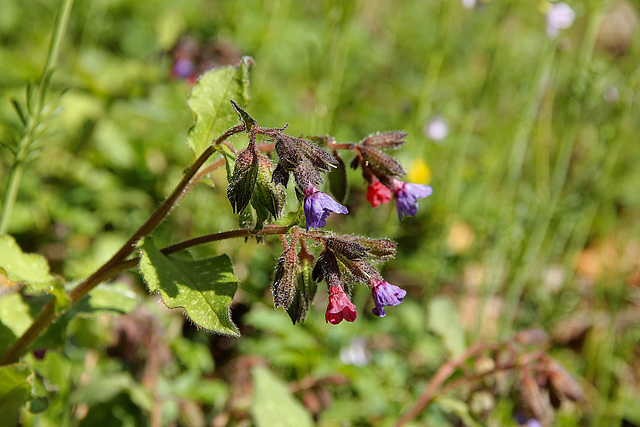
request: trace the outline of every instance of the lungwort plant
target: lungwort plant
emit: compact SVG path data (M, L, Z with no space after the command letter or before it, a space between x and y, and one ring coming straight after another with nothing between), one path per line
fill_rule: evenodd
M398 131L373 134L356 143L339 143L329 136L301 137L286 134L286 125L280 128L265 128L244 109L249 101L249 71L254 61L245 56L237 66L220 67L203 74L194 85L188 101L196 119L186 138L197 157L173 192L108 261L80 283L64 283L64 279L50 274L46 260L38 255L23 253L10 235L0 237L2 278L14 291L3 299L17 302L2 319L4 323L0 363L5 378L11 379L10 402L3 399L0 409L15 419L20 406L34 397L27 378L32 375L30 367L18 361L28 351L42 351L63 346L66 326L73 317L99 312L123 313L135 306L135 298L119 287L96 287L124 270L137 266L151 293L158 292L167 307L183 309L193 323L214 333L235 336L240 335L230 316L230 309L238 284L230 257L225 254L194 260L172 257L174 253L198 245L232 238L257 239L279 236L283 251L275 264L272 289L275 307L286 310L294 324L305 320L320 281L326 282L329 298L325 317L327 323L354 322L358 311L351 298L354 284L363 284L371 289L375 315L385 317L385 307L400 305L407 292L383 279L378 269L381 263L395 256L396 244L391 240L333 233L324 228L336 219L331 214L348 215L346 170L340 152L353 153L352 168L359 168L368 187L367 200L375 207L395 197L399 217L415 215L419 200L432 194L431 186L403 183L404 168L384 150L400 148L408 134ZM226 194L240 225L237 229L201 236L160 249L155 246L150 234L193 187L215 169L226 166L228 182ZM247 138L235 138L233 145L228 138L243 133ZM28 312L39 313L34 317L20 311L26 305ZM323 192L327 180L332 195Z

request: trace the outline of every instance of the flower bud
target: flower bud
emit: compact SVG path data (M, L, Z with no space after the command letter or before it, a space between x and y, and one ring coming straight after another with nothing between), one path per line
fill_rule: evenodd
M584 395L581 388L577 382L558 361L550 357L546 357L542 360L548 371L548 377L550 384L552 390L562 399L563 397L576 402L584 401Z
M365 161L369 163L369 166L378 170L385 175L392 176L402 176L406 175L406 171L395 159L376 148L362 145L358 148Z
M397 148L405 143L405 139L408 134L402 131L393 131L389 132L371 135L363 140L360 144L371 147L390 148Z
M258 155L254 144L250 144L247 148L239 153L236 158L233 172L229 180L229 185L227 189L227 195L233 209L234 213L239 213L243 211L251 199L256 180L258 173Z
M299 263L299 270L296 285L295 294L293 300L286 311L294 324L303 322L307 313L309 305L315 296L317 289L317 285L312 278L312 266L313 256L302 249L298 255Z
M279 259L276 268L272 290L275 308L281 307L288 309L295 298L296 290L296 285L298 278L299 267L298 258L295 251L295 244L292 244L291 247L285 250Z
M266 157L262 155L258 155L258 170L256 178L256 184L251 199L252 206L255 208L259 218L263 218L263 221L268 218L269 214L276 218L280 217L285 204L285 191L283 187L279 186L271 180L274 169L273 163Z
M548 401L528 368L524 368L522 371L522 376L520 386L520 396L525 412L529 417L537 419L542 425L548 425L553 415Z

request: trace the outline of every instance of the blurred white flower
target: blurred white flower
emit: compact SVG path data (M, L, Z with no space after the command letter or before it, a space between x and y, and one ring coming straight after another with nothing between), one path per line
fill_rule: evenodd
M423 130L425 136L430 139L436 142L441 141L446 138L448 134L449 128L447 121L441 116L435 116L426 124Z
M357 337L352 340L348 346L342 348L340 352L340 359L344 364L358 366L366 366L370 361L370 356L367 350L367 341L361 337Z
M603 97L605 101L612 104L617 102L619 98L619 91L615 86L611 86L606 89L603 94Z
M462 0L462 5L467 9L472 9L476 6L477 2L477 0Z
M575 19L575 12L569 5L563 2L559 2L552 5L549 9L546 15L547 30L547 35L552 38L556 38L559 34L561 30L571 27Z

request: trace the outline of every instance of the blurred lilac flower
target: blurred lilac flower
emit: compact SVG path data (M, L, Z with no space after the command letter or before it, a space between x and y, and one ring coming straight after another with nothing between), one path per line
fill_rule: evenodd
M395 306L400 304L406 295L406 291L383 280L380 280L372 284L372 293L375 306L372 311L376 315L383 318L386 314L383 306Z
M175 78L181 78L185 79L190 77L195 71L195 68L192 61L186 58L177 58L174 63L172 67L172 76Z
M423 130L424 135L428 138L435 142L439 142L443 140L447 137L449 131L449 127L447 121L441 116L435 116L426 124Z
M528 418L524 413L520 412L517 413L513 416L520 426L529 427L542 427L542 424L537 419L533 418Z
M555 39L559 34L561 30L570 28L574 21L576 16L574 10L567 4L563 2L552 4L546 15L546 19L547 27L546 31L548 36Z
M365 338L361 337L356 337L351 340L348 346L342 348L340 352L340 359L345 364L356 366L366 366L370 361L370 355L367 349L367 342Z
M462 0L462 5L467 9L472 9L476 6L477 2L477 0Z
M603 96L604 100L608 103L612 104L617 102L620 96L619 90L615 86L611 86L604 90Z
M328 304L325 316L326 322L334 325L338 324L343 320L350 322L356 321L357 313L356 306L351 301L348 296L344 291L341 286L330 286L329 304Z
M427 185L413 184L397 180L394 180L395 187L394 190L394 194L396 199L398 216L401 221L403 215L408 216L412 216L416 214L418 209L417 199L425 198L431 195L433 191L431 187Z
M321 228L326 226L326 218L328 218L331 212L345 214L349 212L346 207L340 204L328 195L320 191L315 187L311 185L305 193L306 197L304 203L304 208L307 230L310 228Z

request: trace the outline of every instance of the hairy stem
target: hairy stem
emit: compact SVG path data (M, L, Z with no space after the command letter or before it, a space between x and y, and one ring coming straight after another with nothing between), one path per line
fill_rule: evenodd
M208 243L235 238L260 236L269 235L281 235L288 234L290 228L285 226L267 225L263 229L256 233L252 233L251 228L246 228L210 234L186 240L176 244L165 247L160 250L165 256L195 246ZM113 275L134 267L138 264L139 260L136 258L121 262L114 267Z
M65 34L74 0L63 0L56 21L53 34L49 45L46 62L41 75L34 107L29 113L23 135L18 144L18 148L12 165L9 174L0 217L0 234L6 234L10 218L14 206L23 172L24 165L31 145L35 138L35 134L40 124L40 114L44 104L45 96L51 76L57 64L61 44ZM31 100L27 100L28 105Z
M192 182L196 177L197 172L207 160L217 149L218 145L232 135L239 133L245 130L244 124L240 124L232 127L219 136L196 160L187 171L183 178L170 195L151 215L148 219L109 260L69 293L69 307L76 303L101 282L113 276L120 271L119 264L129 256L135 249L138 242L154 230L187 193L193 187ZM29 346L51 323L58 315L54 310L55 300L51 299L43 308L28 330L14 342L0 360L0 365L16 362Z

